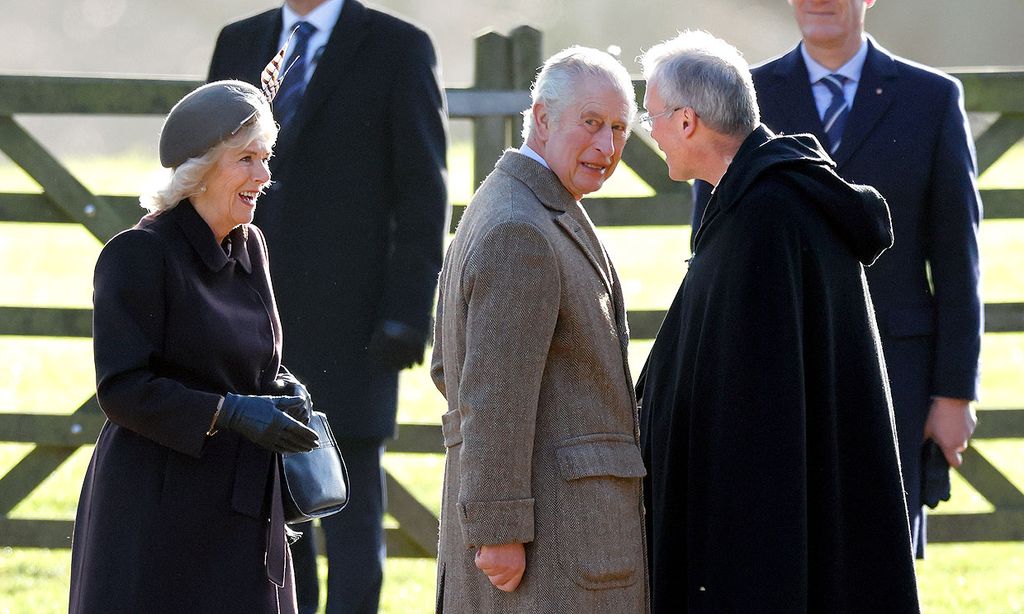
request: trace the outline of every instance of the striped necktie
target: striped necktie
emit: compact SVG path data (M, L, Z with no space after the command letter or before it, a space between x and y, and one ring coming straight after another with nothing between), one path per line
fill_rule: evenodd
M307 54L308 43L310 38L317 29L311 23L300 21L295 24L294 38L292 50L283 66L288 70L274 103L274 113L280 126L284 128L294 116L301 102L306 86L306 75L308 63Z
M834 154L840 145L846 120L850 110L843 91L843 85L848 79L843 75L831 74L821 78L819 82L826 86L832 95L832 100L825 112L823 118L823 124L824 132L828 140L828 147L830 154Z

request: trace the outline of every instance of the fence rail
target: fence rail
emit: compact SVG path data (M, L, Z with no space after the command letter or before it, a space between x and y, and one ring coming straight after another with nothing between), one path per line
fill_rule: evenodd
M134 223L140 215L136 197L92 194L17 121L16 114L161 115L199 83L191 80L21 75L0 75L0 150L44 188L42 193L0 193L0 221L81 224L102 241ZM479 184L504 148L518 144L522 109L529 107L528 86L541 60L539 31L523 26L505 36L491 31L476 38L476 86L446 89L449 116L473 121L474 183ZM93 396L70 414L52 415L0 412L0 441L34 444L33 449L0 480L0 546L61 548L69 546L73 521L10 518L10 512L81 446L92 444L104 418ZM656 192L650 197L587 199L588 213L598 226L682 226L690 222L690 186L669 180L661 156L641 137L632 138L624 151L623 161ZM970 448L960 474L995 507L995 512L979 514L941 514L930 517L930 541L1024 541L1024 495L975 448ZM1024 70L971 68L950 71L964 83L967 111L999 114L995 121L976 139L980 172L988 168L1024 136ZM389 512L400 524L387 532L389 557L435 557L437 519L392 476L387 476ZM91 336L91 310L0 306L0 335L87 337ZM1024 409L982 409L975 439L1024 438ZM398 438L388 446L389 452L443 454L440 429L437 425L400 424ZM986 220L1024 218L1024 189L983 190ZM986 304L986 333L1024 333L1024 303ZM653 339L665 312L636 310L628 313L633 339ZM464 204L454 206L453 230L464 212ZM642 99L644 84L635 82L638 99Z

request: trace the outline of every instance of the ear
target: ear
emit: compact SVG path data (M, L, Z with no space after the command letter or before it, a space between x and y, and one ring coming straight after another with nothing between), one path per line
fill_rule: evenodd
M536 134L538 139L543 142L547 141L550 133L551 125L551 117L547 110L546 105L542 102L535 102L532 108L533 122L533 130Z
M689 138L693 136L696 129L696 124L699 118L691 107L683 107L679 112L682 116L681 121L681 135L685 138Z

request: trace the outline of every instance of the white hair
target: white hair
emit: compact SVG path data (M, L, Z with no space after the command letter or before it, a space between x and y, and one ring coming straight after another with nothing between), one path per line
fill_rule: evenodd
M260 95L239 90L237 95L257 109L253 120L245 124L234 134L229 136L199 156L190 158L171 170L166 180L144 192L140 198L140 206L154 213L164 212L174 208L180 201L201 191L203 179L214 166L225 150L245 148L257 141L269 150L274 146L278 132L278 127L274 121L269 103Z
M735 47L705 31L684 31L674 38L655 45L638 58L649 87L652 83L657 86L659 95L669 108L690 107L715 131L732 136L746 136L759 124L760 116L749 66L741 54Z
M632 125L637 109L636 98L631 79L625 68L619 61L609 54L596 49L574 45L555 54L546 61L537 76L531 88L532 103L530 108L523 111L524 122L522 132L523 143L527 141L533 128L532 106L540 102L544 103L552 122L558 122L561 114L575 99L574 92L581 79L604 79L612 85L618 88L629 105L628 130Z

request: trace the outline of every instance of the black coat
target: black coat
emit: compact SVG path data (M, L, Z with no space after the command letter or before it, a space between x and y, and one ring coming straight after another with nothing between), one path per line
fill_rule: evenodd
M430 316L447 226L446 157L446 113L434 48L426 33L387 14L366 8L356 0L347 0L294 118L281 132L271 163L274 185L260 201L254 222L265 231L273 262L272 273L288 342L285 357L291 371L307 385L319 408L329 415L334 432L343 437L388 437L394 432L397 397L397 371L376 365L365 350L372 333L383 320L394 320L416 330L424 344L430 333ZM281 9L275 9L226 26L219 35L210 68L209 79L235 78L258 84L261 71L276 52L281 28Z
M280 370L281 329L270 284L264 241L259 229L245 225L231 232L233 258L226 257L209 227L187 200L176 207L158 216L150 216L110 240L99 255L94 277L94 345L98 401L107 417L87 471L77 513L72 552L70 611L83 613L232 612L278 612L278 590L268 581L264 561L268 536L271 454L227 430L206 436L219 399L226 393L265 394ZM280 593L283 612L294 608L293 588L288 583Z
M883 195L891 210L895 243L867 272L891 384L909 510L914 525L921 514L921 443L932 395L969 399L978 397L979 359L983 327L978 236L981 206L976 185L974 151L964 110L962 86L946 74L892 55L869 37L869 49L841 144L834 156L838 175L849 181L873 186ZM801 51L798 47L751 70L763 122L775 132L815 134L820 140L824 136ZM698 194L695 219L707 197Z
M886 204L872 188L847 184L834 175L831 162L812 137L776 137L761 126L744 142L710 202L687 273L657 337L638 386L643 450L649 473L646 484L653 612L916 612L918 608L908 523L896 450L892 412L872 307L862 268L892 243Z

